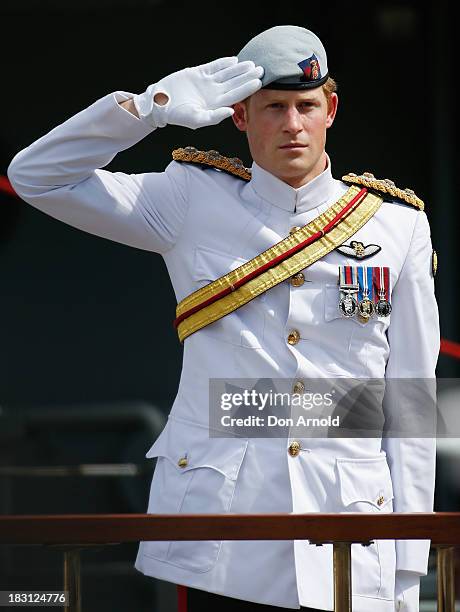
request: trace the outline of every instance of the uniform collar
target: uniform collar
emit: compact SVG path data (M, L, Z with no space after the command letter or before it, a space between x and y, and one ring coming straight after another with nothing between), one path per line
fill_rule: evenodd
M333 179L331 169L331 162L329 157L326 153L327 162L327 166L325 170L311 181L297 189L292 187L261 167L254 161L252 165L252 175L250 183L257 194L270 203L289 212L303 212L317 207L323 204L332 198L336 189L336 181Z

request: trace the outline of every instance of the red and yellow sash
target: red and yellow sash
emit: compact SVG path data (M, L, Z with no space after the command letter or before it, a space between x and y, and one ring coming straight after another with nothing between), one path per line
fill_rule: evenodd
M307 224L247 262L194 292L179 302L176 309L176 318L174 323L181 343L188 336L239 308L262 293L282 282L326 255L353 235L373 216L383 202L383 197L353 184L342 197L324 212Z

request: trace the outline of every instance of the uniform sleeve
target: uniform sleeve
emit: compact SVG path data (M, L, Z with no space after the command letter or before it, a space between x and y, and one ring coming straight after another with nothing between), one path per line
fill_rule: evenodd
M439 315L434 290L434 280L431 270L432 247L428 220L425 212L417 212L412 238L402 270L393 291L391 319L388 331L390 353L385 373L387 390L384 400L384 411L389 423L397 423L393 431L399 431L401 435L384 437L382 445L387 454L393 483L395 512L432 512L434 500L436 445L436 396L435 371L440 345ZM412 571L422 575L427 573L430 540L396 540L396 569Z
M56 219L89 233L144 250L163 253L173 247L181 230L188 206L187 187L187 169L173 161L163 173L129 174L102 170L118 153L134 145L154 130L117 103L134 95L120 91L109 94L61 124L17 154L8 167L8 177L17 194L26 202Z

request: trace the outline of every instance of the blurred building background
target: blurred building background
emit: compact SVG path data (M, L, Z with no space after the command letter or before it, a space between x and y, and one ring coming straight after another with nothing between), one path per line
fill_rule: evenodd
M411 187L425 202L439 263L436 285L443 337L460 342L458 250L458 147L454 146L458 123L454 94L454 22L446 0L425 4L413 1L299 3L288 0L270 5L257 2L229 4L155 0L67 0L2 0L0 14L1 97L0 180L15 153L98 98L118 89L136 93L173 71L237 53L250 37L275 24L297 24L316 31L326 46L330 72L339 84L339 112L326 144L335 177L366 170L394 180L399 187ZM0 513L145 512L153 463L143 458L172 406L180 374L182 350L172 326L176 302L162 257L87 234L50 218L0 189L0 279L1 285L0 424ZM174 592L169 585L144 577L132 568L138 545L125 545L83 554L84 610L145 612L173 610ZM107 169L132 173L164 170L176 147L190 145L240 157L248 167L252 163L244 136L229 121L197 131L171 126L158 130L114 159ZM3 547L0 553L0 589L60 587L60 556L53 551ZM458 476L458 439L440 443L435 509L460 511L460 484ZM458 406L460 361L441 355L437 375L452 380L445 400L452 415ZM81 464L115 464L85 477L70 468ZM434 588L432 571L421 586L427 605ZM67 475L58 475L51 467L68 466ZM33 474L22 468L50 468Z

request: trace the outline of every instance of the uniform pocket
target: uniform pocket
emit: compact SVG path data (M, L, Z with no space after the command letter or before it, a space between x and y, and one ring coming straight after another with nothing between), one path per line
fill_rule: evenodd
M265 294L261 294L243 306L201 329L199 333L208 335L218 340L229 342L235 345L250 348L261 348L264 334L265 320L265 311L263 303L265 299ZM223 253L207 247L196 247L194 257L194 268L193 275L198 289L244 264L247 260L228 253Z
M248 441L243 439L229 438L210 438L208 428L177 420L170 417L165 428L145 457L158 457L152 483L147 513L171 514L224 513L229 511L235 490L239 470L245 454ZM145 542L146 555L191 571L202 572L210 570L216 562L222 541L173 541L169 542Z
M392 511L393 490L390 471L384 454L373 458L337 458L336 462L338 473L341 500L346 512Z
M376 457L356 458L336 458L340 499L341 512L362 512L366 513L387 512L393 512L393 490L390 471L384 454ZM357 543L351 545L353 592L360 595L377 598L392 599L394 592L394 577L396 557L394 540L374 540L368 547Z

